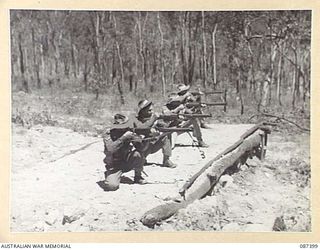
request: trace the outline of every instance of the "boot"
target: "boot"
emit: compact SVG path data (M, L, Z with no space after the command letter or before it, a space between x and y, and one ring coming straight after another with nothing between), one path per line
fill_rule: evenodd
M201 122L200 125L201 128L206 129L210 129L210 127L206 124L203 122Z
M207 148L210 146L208 145L202 140L200 140L199 142L198 140L198 146L200 147Z
M176 168L178 166L172 162L169 158L168 156L164 156L163 163L162 167L172 168Z
M135 176L134 179L134 183L142 185L149 183L141 176Z

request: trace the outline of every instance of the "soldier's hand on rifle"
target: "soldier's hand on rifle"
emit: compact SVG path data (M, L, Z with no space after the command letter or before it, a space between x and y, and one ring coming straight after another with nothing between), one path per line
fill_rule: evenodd
M160 114L156 112L155 112L153 115L153 117L157 118L158 120L160 116Z
M192 109L186 108L184 110L184 114L193 114L194 113Z
M183 104L180 104L176 109L177 112L182 111L186 108L185 107Z
M138 143L142 143L144 138L143 137L142 135L134 134L133 138L132 139L133 142Z
M130 131L126 131L122 136L121 138L124 140L129 141L127 140L132 140L135 136L136 134L134 132Z
M193 95L189 92L186 92L183 96L185 99L191 97Z
M159 133L155 128L151 128L150 130L150 134L151 136L155 136L159 135Z

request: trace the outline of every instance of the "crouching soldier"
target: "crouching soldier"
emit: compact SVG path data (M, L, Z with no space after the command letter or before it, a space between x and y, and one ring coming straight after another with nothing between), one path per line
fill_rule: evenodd
M114 117L114 122L109 134L104 139L104 150L105 156L104 161L106 169L105 175L104 188L105 191L116 191L119 187L122 174L129 171L134 170L134 183L141 184L145 184L147 183L141 175L142 171L143 171L144 157L132 146L131 142L137 135L130 131L126 130L126 128L130 127L130 123L129 119L125 116L117 113Z
M142 153L146 158L150 154L155 153L161 149L163 154L163 162L162 167L172 168L176 168L178 166L172 162L170 158L172 154L171 141L167 136L161 137L155 128L158 126L163 126L159 124L161 122L155 114L153 110L153 103L147 100L143 100L138 103L138 112L134 122L134 127L143 127L151 129L150 138L151 136L155 137L160 136L155 141L147 141L143 147Z

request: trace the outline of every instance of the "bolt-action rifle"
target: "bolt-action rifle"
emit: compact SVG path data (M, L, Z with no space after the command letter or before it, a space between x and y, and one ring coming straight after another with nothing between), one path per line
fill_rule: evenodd
M163 114L159 116L159 119L169 120L176 119L180 117L187 118L208 118L213 116L210 114L199 114L195 113L193 114Z
M130 131L138 135L131 140L133 142L142 142L158 140L167 136L174 132L190 132L194 130L191 128L186 128L172 127L168 128L164 127L157 127L153 128L158 132L161 132L161 134L153 135L152 128L137 128L128 127L124 128L114 128L110 130L110 135L112 140L115 140L123 135L125 132ZM144 138L143 138L139 136L144 136Z
M200 95L204 95L219 94L224 94L226 90L222 90L210 91L206 91L204 92L200 90L201 91L194 91L190 93L195 96Z
M207 102L189 102L184 105L188 108L196 107L209 106L225 106L228 104L225 102L215 102L211 103Z
M128 131L130 131L138 135L149 136L151 133L151 128L135 128L131 127L127 126L129 127L117 128L112 128L110 131L110 136L113 141L117 140L119 138Z

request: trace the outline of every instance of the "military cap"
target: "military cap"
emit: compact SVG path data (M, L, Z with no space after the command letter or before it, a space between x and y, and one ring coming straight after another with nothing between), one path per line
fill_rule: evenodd
M180 84L178 86L178 94L182 94L180 93L185 92L189 90L190 89L190 85Z
M145 99L146 100L143 100L139 101L138 106L138 113L139 113L144 109L151 106L153 104L152 102Z

